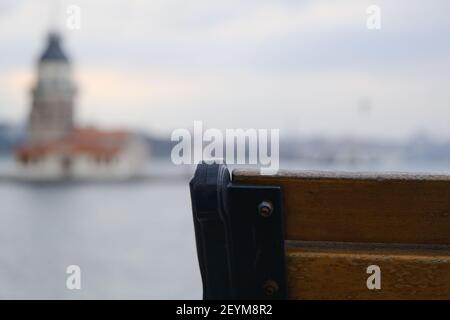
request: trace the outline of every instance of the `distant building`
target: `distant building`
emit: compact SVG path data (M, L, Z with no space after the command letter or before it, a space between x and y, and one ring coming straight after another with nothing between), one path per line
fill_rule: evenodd
M27 127L27 139L29 143L44 143L49 141L63 138L69 134L74 126L74 98L76 91L76 87L72 80L71 67L68 59L62 50L59 36L54 33L50 33L48 40L48 45L38 62L37 79L36 84L32 90L32 104Z
M104 131L93 128L77 128L74 119L74 99L76 92L76 87L72 78L70 62L61 47L60 37L55 33L50 33L47 46L38 63L38 71L36 83L32 90L32 104L27 126L26 138L24 143L16 148L16 158L19 169L19 173L22 177L31 179L92 178L126 178L138 175L144 166L147 153L146 145L138 135L121 130L113 131Z

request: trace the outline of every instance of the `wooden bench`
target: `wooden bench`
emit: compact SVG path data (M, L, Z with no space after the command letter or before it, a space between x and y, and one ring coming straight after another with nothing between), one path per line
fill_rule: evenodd
M261 176L258 171L234 170L231 177L226 165L198 164L195 175L190 184L197 247L205 299L450 299L450 176L437 175L333 173L323 172L281 172L272 176Z

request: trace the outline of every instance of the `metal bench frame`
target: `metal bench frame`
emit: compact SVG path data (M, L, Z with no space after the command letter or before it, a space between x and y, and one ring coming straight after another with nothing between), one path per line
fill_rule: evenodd
M198 257L203 284L203 299L287 299L286 271L283 223L282 198L282 192L280 186L266 186L238 184L231 181L230 172L224 164L208 164L203 162L198 165L194 176L190 183L191 196Z

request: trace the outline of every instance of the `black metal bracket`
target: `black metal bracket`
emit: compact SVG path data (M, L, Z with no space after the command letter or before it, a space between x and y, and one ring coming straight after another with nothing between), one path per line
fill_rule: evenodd
M200 163L197 167L194 177L190 183L191 196L198 256L203 284L203 299L283 299L287 298L281 191L280 186L265 186L237 184L232 182L226 165Z

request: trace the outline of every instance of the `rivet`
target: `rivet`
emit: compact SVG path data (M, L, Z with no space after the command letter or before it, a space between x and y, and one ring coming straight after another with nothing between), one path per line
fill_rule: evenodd
M264 201L260 203L258 207L259 214L264 217L268 217L272 214L273 210L273 206L271 202L267 201Z
M272 280L268 280L264 283L263 287L264 293L267 296L272 296L278 292L279 288L278 283Z

